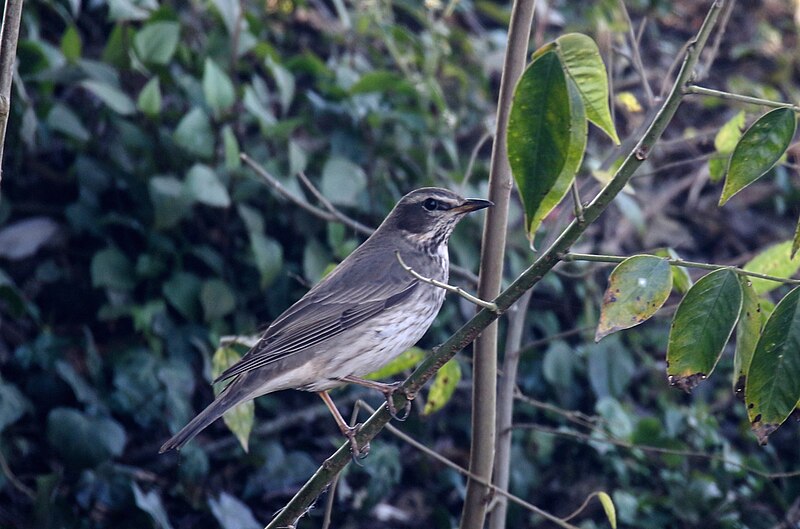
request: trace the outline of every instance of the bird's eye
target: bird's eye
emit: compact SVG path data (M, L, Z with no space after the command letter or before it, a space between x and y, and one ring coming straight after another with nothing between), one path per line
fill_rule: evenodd
M425 209L429 211L433 211L437 209L440 205L438 200L432 198L428 198L422 204Z

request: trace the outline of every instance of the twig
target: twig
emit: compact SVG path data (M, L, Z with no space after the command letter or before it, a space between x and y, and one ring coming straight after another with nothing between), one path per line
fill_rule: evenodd
M270 185L275 190L282 196L291 202L326 222L340 222L369 237L374 230L347 216L330 203L322 194L316 195L320 192L306 179L305 183L311 192L324 204L330 204L331 211L326 211L311 204L290 191L275 177L246 154L241 152L240 159L250 167ZM478 277L470 271L457 265L450 265L451 274L474 284L478 284Z
M462 189L466 186L472 174L475 162L480 150L487 141L492 138L492 131L486 131L480 138L472 150L464 176L460 185L461 185Z
M788 108L796 112L800 112L800 106L788 103L731 93L695 85L687 85L684 90L685 93L711 97L715 97L720 99L737 101L744 103L760 105L775 108Z
M636 35L631 18L625 4L624 0L619 0L620 7L628 26L628 30L632 54L632 61L635 68L641 79L642 84L649 107L651 107L655 104L653 92L647 79L646 71L643 64L639 48L639 41Z
M506 310L546 275L584 232L586 228L602 214L644 161L653 146L661 136L674 115L683 97L682 88L690 78L700 54L717 19L724 2L718 0L713 2L698 33L687 47L687 53L672 89L640 140L627 156L611 180L583 211L587 224L581 225L573 221L551 245L508 287L494 300L500 310ZM500 315L487 309L482 309L423 361L400 387L407 392L417 392L449 360L459 351L474 341ZM266 528L274 529L292 524L316 499L322 491L351 459L349 443L343 443L341 447L325 461L270 523ZM356 442L361 446L378 435L392 418L387 407L381 407L364 423L356 436ZM405 397L399 394L394 397L396 405L401 406ZM487 486L481 485L481 490L487 490Z
M573 201L574 210L575 216L579 223L584 223L583 212L583 205L580 196L576 181L573 181L571 188L571 194Z
M570 529L578 529L578 528L509 492L490 483L466 469L455 463L406 434L391 424L386 424L386 430L413 447L439 462L461 474L469 478L480 482L494 493L501 495L511 501L533 512L562 527ZM360 405L372 413L376 411L361 400Z
M297 206L305 210L321 219L330 222L338 221L334 215L314 206L303 199L297 196L286 188L281 182L265 169L253 160L245 153L240 153L240 159L260 176L276 191L282 196Z
M514 395L515 399L539 409L554 413L563 417L569 421L580 426L591 429L595 429L597 424L603 419L598 416L590 416L575 410L567 410L546 402L540 401L524 394L517 389Z
M601 491L594 491L587 496L582 504L574 511L562 519L567 521L572 519L579 515L583 510L585 510L589 503L593 498L598 497L601 493Z
M691 268L710 270L729 269L736 274L761 279L792 285L800 285L800 279L785 278L749 271L736 267L731 266L689 261L673 258L665 259L670 265ZM580 261L610 263L620 263L629 258L622 256L600 255L592 254L568 253L561 258L566 262L573 262Z
M303 171L299 171L298 177L305 186L323 206L331 214L341 223L360 233L368 236L372 234L374 230L347 216L337 208L318 190L308 178Z
M711 68L718 55L722 39L724 35L736 2L736 0L730 0L725 5L720 15L720 20L716 34L705 60L699 76L694 80L699 80L705 77Z
M453 286L434 279L423 276L414 270L403 261L399 251L395 250L396 257L399 263L404 270L417 279L427 284L429 284L460 296L474 304L487 309L493 312L498 312L499 309L495 303L486 301L472 295L459 287Z
M0 469L11 484L18 490L27 496L30 500L36 500L36 493L19 480L13 472L8 464L4 454L0 449Z
M6 0L3 15L2 27L0 27L0 183L2 179L2 165L6 132L11 108L11 95L15 66L17 45L19 37L19 30L23 4L23 0Z
M610 436L604 432L600 431L606 437L595 437L585 433L554 428L534 423L518 423L513 426L514 429L531 429L557 436L571 438L594 443L599 442L627 449L637 449L648 452L685 457L690 457L716 461L720 462L726 465L734 466L754 475L770 480L791 478L800 476L800 470L773 473L760 470L734 460L728 459L723 456L696 451L673 449L649 445L642 445L618 439Z

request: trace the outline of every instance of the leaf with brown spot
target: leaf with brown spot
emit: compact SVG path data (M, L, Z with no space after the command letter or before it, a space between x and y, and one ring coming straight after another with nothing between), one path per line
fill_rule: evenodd
M655 314L668 298L672 288L672 275L669 264L666 259L645 255L637 255L629 258L618 265L611 273L608 286L604 295L599 322L594 341L598 341L611 333L641 324Z
M734 357L733 383L734 393L738 396L743 397L744 388L746 377L758 339L765 321L760 308L760 299L749 280L744 277L739 277L743 295L743 301L736 329L736 345Z
M784 297L777 305L766 323L756 346L747 375L745 387L745 399L748 415L753 430L761 444L765 444L769 435L783 423L795 409L800 398L800 287L797 287Z
M440 368L428 393L428 397L423 411L423 415L429 415L443 408L450 399L457 385L461 378L461 369L456 359L451 359Z
M694 284L679 305L672 322L667 349L667 374L671 384L688 392L712 372L737 322L742 304L742 292L738 277L732 270L725 268L709 273Z

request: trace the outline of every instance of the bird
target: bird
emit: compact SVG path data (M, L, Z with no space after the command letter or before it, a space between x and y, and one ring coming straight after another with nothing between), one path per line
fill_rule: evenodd
M365 455L355 441L357 427L350 427L338 411L328 391L347 382L380 390L385 394L390 411L395 415L391 395L398 385L366 380L362 377L380 368L415 344L432 324L443 303L446 291L411 274L409 267L425 278L447 282L449 269L448 241L457 223L467 214L494 205L491 201L461 196L444 188L426 187L412 191L401 198L377 229L365 241L299 300L272 322L254 346L212 383L231 380L214 401L160 447L160 453L180 448L231 408L265 394L288 389L317 392L329 409L341 432L349 441L353 457Z

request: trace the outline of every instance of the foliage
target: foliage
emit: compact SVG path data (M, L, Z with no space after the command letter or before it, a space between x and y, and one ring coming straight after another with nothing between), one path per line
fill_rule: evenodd
M0 526L17 527L262 526L342 439L314 396L290 391L258 399L247 455L223 426L215 425L177 456L157 456L158 445L211 400L212 354L222 335L256 333L358 244L360 235L282 200L239 162L244 152L266 166L297 197L303 192L293 175L304 170L333 203L352 216L375 226L402 192L421 185L443 185L483 197L490 148L479 147L469 175L471 154L491 122L507 8L487 2L453 4L454 14L437 5L399 1L356 4L297 2L240 3L224 0L189 5L121 0L88 4L39 0L26 3L0 206L0 298L3 302L0 357L0 453L8 467L0 477ZM584 281L552 274L538 288L524 335L530 340L568 333L564 340L530 348L522 358L518 383L525 396L552 404L548 409L520 403L516 418L539 427L514 431L511 491L552 512L569 512L594 490L609 491L620 524L646 528L670 526L769 527L778 524L798 494L797 478L776 481L763 476L768 470L797 468L796 427L774 432L767 452L747 439L748 410L730 404L733 397L722 375L705 382L689 399L663 384L668 327L657 315L644 325L594 344L579 330L595 323L604 279L589 275ZM636 179L634 189L582 244L630 253L669 245L694 258L725 263L790 237L798 194L780 159L792 136L784 132L739 187L723 210L714 209L720 186L700 192L701 199L690 205L667 199L657 211L647 206L661 197L663 182L684 178L683 168ZM543 32L558 43L533 61L553 61L561 75L562 100L585 108L585 117L564 114L572 128L558 137L582 142L550 176L562 186L549 205L515 211L509 236L508 277L515 277L532 258L525 238L537 218L542 238L559 230L560 200L574 180L590 191L589 171L609 169L615 161L608 139L586 128L587 119L625 138L633 136L641 117L630 107L616 107L616 125L590 111L585 95L571 90L574 72L561 61L576 42L560 36L578 30L601 42L625 43L616 2L595 5L556 6ZM386 434L375 442L363 468L352 467L342 476L335 499L337 526L369 527L418 523L450 528L458 512L464 479ZM719 84L751 95L796 101L789 60L796 51L769 48L791 25L777 25L756 7L743 6L730 23L759 28L755 39L744 39L729 27L721 51L731 67ZM734 375L758 372L758 383L792 385L798 378L771 379L778 355L770 337L793 337L795 291L783 298L769 320L756 318L787 291L736 282L744 300L729 323L738 321ZM468 428L467 362L454 362L442 393L454 392L443 413L413 414L401 428L454 461L464 461ZM692 30L681 22L698 8L688 1L634 6L650 20L642 42L653 72L664 72ZM698 100L679 118L670 141L684 141L686 151L732 156L753 143L754 124L733 141L710 145L694 132L711 124L714 134L733 115ZM451 298L421 347L434 347L472 314L473 307ZM474 221L459 228L451 245L454 262L474 270L480 226ZM797 272L785 242L781 254L753 259L744 269L788 276ZM614 81L636 79L632 65L620 59L608 64ZM349 387L333 394L341 409L355 397L383 398ZM785 419L784 400L764 403L768 424ZM529 513L513 507L508 525L535 525ZM586 416L593 428L584 440L573 418ZM600 506L584 520L588 527L605 523ZM652 154L652 171L673 155L666 149ZM655 452L650 448L712 454L711 458ZM732 372L731 355L721 355L716 371ZM317 508L302 523L317 524L322 508ZM627 82L640 102L647 104L643 91ZM574 409L565 418L552 405ZM776 115L789 131L788 113Z

